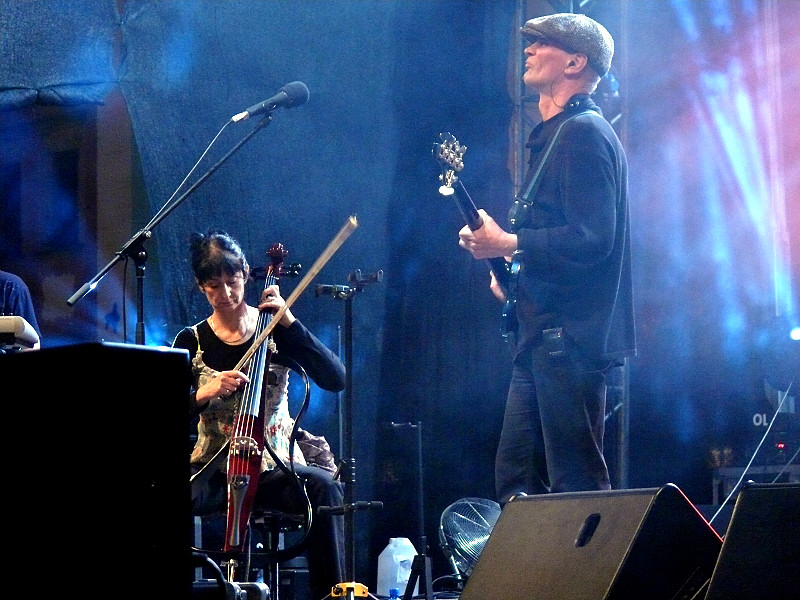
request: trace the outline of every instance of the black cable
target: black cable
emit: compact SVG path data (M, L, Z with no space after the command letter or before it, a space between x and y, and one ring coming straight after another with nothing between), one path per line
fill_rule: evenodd
M219 584L220 588L224 591L225 587L225 578L219 566L215 561L211 560L205 552L197 551L192 552L193 565L200 567L206 566L210 568L214 571L215 579Z
M282 356L283 359L292 363L292 369L301 375L305 384L305 393L303 401L294 422L289 441L289 447L290 465L288 466L280 459L271 447L268 442L263 445L279 469L284 472L296 488L298 497L304 502L303 525L303 534L299 541L287 548L278 550L273 548L266 552L253 552L254 556L267 556L278 562L293 558L305 545L313 520L313 511L304 482L295 472L293 459L294 451L299 424L306 412L310 401L310 387L309 378L304 368L293 359L287 356Z

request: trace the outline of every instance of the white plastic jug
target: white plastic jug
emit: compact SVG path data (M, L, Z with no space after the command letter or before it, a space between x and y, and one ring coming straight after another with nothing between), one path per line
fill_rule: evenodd
M417 551L408 538L391 538L389 543L379 555L376 596L389 597L391 588L399 588L401 597L404 593L408 582L410 578L413 559L417 555ZM417 581L415 586L414 595L418 595L419 582Z

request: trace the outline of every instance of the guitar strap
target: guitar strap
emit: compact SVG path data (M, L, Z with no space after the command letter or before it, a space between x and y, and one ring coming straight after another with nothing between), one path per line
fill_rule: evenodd
M541 184L541 175L555 145L561 131L568 121L580 115L595 111L591 109L585 109L570 116L559 124L538 161L535 168L530 170L522 194L517 196L509 212L508 219L513 233L515 233L527 222L533 201ZM515 346L517 324L515 312L517 289L517 280L524 258L522 250L517 250L512 254L509 269L509 279L506 305L503 316L506 323L506 330L503 335L507 342Z
M599 114L591 109L586 109L570 116L559 124L547 145L535 168L531 170L526 180L526 184L523 188L522 194L517 196L509 212L508 219L511 226L512 232L516 233L527 221L531 206L538 190L541 184L541 175L554 147L563 127L572 119L581 115L589 113Z

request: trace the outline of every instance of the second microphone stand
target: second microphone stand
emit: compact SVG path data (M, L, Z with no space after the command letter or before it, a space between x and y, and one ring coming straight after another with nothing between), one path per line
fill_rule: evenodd
M346 375L345 381L344 440L344 458L340 465L339 472L345 485L344 492L344 504L341 510L331 510L331 514L344 514L344 526L346 552L345 561L346 590L348 598L352 598L356 591L348 582L355 584L354 570L355 560L354 527L354 512L358 510L382 509L383 503L378 501L354 501L356 477L355 460L353 452L353 424L354 414L352 386L353 357L352 320L353 314L352 303L355 293L364 289L367 285L382 281L383 272L381 271L363 276L359 269L348 275L348 285L317 285L315 296L329 295L336 299L345 300L344 337L344 347ZM367 593L362 588L357 595L363 596Z

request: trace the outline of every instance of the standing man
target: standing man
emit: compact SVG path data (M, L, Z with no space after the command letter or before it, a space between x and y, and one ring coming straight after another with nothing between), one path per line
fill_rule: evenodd
M613 39L603 26L583 14L561 13L530 19L520 31L527 41L524 84L537 93L542 121L532 130L527 146L530 150L528 181L509 212L509 232L481 209L484 225L473 232L466 226L459 233L459 244L477 259L505 257L519 267L512 289L517 325L512 372L495 466L496 492L500 504L519 494L611 489L603 448L607 373L635 353L626 155L616 134L590 96L610 67L614 48ZM490 288L502 302L510 291L500 287L493 273Z

